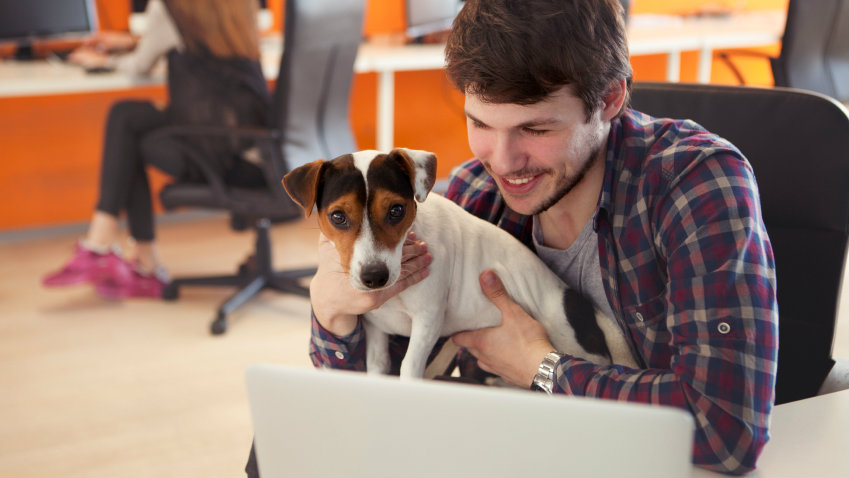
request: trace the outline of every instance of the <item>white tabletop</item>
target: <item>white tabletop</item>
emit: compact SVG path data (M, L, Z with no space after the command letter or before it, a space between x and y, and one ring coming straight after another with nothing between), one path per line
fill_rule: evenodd
M742 12L721 16L700 16L684 17L669 15L660 15L644 14L632 16L628 28L629 48L631 55L638 55L664 53L676 49L680 51L722 48L752 47L770 45L780 41L787 13L780 10L764 10L762 11Z

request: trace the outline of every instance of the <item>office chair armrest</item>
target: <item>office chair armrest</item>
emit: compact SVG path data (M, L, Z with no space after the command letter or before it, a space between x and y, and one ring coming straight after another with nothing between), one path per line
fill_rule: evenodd
M281 136L279 131L260 127L237 127L210 125L198 125L178 124L160 128L149 134L154 141L184 137L224 137L232 140L241 139L251 139L260 143L268 143L272 152L280 147L274 148ZM225 197L227 188L219 174L213 170L203 156L192 148L186 147L183 151L186 158L200 170L207 182L219 197ZM264 174L268 176L267 167L262 167ZM279 174L282 179L282 173Z
M162 138L211 136L216 137L225 137L231 139L250 139L255 141L257 146L261 149L264 160L259 166L273 195L284 202L289 198L280 185L282 178L286 171L280 143L282 136L278 130L256 127L234 127L210 125L192 125L178 124L160 128L150 134L157 139ZM226 199L228 189L220 175L212 169L202 155L191 147L184 147L185 157L200 170L217 197Z
M171 136L209 136L228 137L232 139L250 139L262 141L279 141L281 137L280 131L271 129L258 127L234 126L198 125L189 125L180 124L163 127L157 130L154 134L158 133Z
M180 148L183 158L194 166L202 175L209 186L217 197L226 197L227 188L221 175L216 171L212 167L200 152L189 144L177 141L175 147ZM177 138L203 135L207 136L211 135L220 136L225 132L226 128L189 125L176 125L159 128L149 134L150 140L154 142L170 141Z

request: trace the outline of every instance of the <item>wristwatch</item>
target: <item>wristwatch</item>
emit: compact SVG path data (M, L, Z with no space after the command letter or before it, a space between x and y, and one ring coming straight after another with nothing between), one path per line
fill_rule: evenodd
M564 356L554 350L546 355L541 363L530 388L532 390L545 392L552 395L554 387L554 372L556 365Z

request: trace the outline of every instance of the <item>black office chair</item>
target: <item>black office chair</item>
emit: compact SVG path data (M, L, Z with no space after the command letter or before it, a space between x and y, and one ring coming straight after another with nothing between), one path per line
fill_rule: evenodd
M732 51L719 53L719 57L730 69L741 84L745 84L745 79L733 60L734 56L742 55L767 57L770 61L775 86L805 89L825 94L845 103L849 103L849 0L789 0L787 18L779 57L769 57L754 52Z
M779 314L779 350L776 403L783 403L816 395L833 366L832 347L849 236L849 119L846 108L831 98L816 93L795 89L660 83L634 83L631 107L653 116L692 119L711 131L731 141L744 153L752 165L760 189L763 216L775 254L777 275Z
M161 203L168 209L186 206L225 210L231 212L231 226L240 229L252 226L257 234L253 256L240 266L237 274L208 277L177 278L163 291L163 298L173 300L177 298L180 287L187 285L236 286L241 288L221 305L211 326L213 335L226 332L228 314L265 288L307 296L309 291L299 280L314 274L315 268L284 271L273 271L269 231L270 223L293 219L302 213L288 197L281 184L282 176L290 169L320 158L331 158L357 149L349 123L349 96L353 74L353 66L362 35L364 4L363 0L287 0L285 9L284 46L278 77L272 99L272 121L267 129L175 126L164 129L159 135L215 135L238 139L248 138L257 142L263 157L262 165L267 187L256 189L228 187L207 165L197 152L185 151L187 158L205 173L206 183L174 183L165 186L160 194Z

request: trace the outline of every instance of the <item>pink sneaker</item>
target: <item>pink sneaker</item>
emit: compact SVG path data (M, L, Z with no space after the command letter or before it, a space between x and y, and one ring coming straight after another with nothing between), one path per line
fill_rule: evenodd
M98 293L103 297L112 299L132 297L143 298L161 298L163 289L170 281L167 273L163 268L158 268L152 273L141 272L136 264L132 269L129 278L123 281L109 280L101 280L95 282L95 287Z
M43 278L43 285L47 287L65 286L106 280L125 281L132 275L132 268L127 262L113 251L104 254L93 251L84 247L80 241L76 245L74 254L70 261L60 270Z

